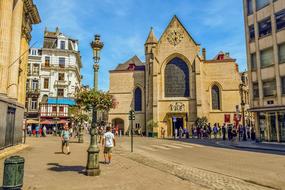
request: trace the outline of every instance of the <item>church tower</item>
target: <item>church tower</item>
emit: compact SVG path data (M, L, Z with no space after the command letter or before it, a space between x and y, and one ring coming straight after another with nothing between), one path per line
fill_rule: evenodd
M154 75L153 68L154 64L153 64L155 56L157 52L157 47L158 41L154 34L154 31L152 27L151 28L148 37L145 43L145 48L146 68L145 72L146 96L145 106L146 110L146 131L148 134L148 126L151 125L151 124L153 120L153 73Z

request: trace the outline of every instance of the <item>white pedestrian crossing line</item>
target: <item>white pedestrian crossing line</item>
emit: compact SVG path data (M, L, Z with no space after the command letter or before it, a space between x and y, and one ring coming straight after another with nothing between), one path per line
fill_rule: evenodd
M182 147L187 148L193 148L193 146L189 144L173 143L172 142L173 145Z
M168 148L160 145L150 145L153 147L160 149L166 150L170 150L172 148Z
M172 143L168 144L160 144L145 146L140 146L138 147L144 150L151 151L158 151L159 149L162 150L164 150L179 149L186 148L203 147L204 147L204 146L196 144L177 143Z
M177 146L172 144L165 144L161 145L163 146L171 148L180 149L183 148L181 146Z
M145 146L139 146L139 148L151 151L157 151L157 149Z

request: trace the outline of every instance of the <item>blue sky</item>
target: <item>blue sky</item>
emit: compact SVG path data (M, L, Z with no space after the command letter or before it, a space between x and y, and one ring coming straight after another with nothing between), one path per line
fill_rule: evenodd
M230 52L232 58L236 58L241 72L246 69L246 58L244 32L242 0L47 0L33 0L39 10L42 21L39 25L33 26L32 39L31 45L36 42L35 48L42 46L44 28L46 27L50 30L54 30L58 26L62 32L71 37L79 40L79 48L81 53L83 65L81 72L83 76L83 84L93 86L93 68L92 51L89 44L93 40L94 34L100 34L105 46L102 51L101 56L99 75L99 88L103 90L108 90L109 86L109 71L115 68L117 64L124 62L135 54L144 62L144 44L151 26L154 27L155 33L158 39L170 21L173 15L177 15L180 20L198 44L207 49L207 58L212 58L220 51Z

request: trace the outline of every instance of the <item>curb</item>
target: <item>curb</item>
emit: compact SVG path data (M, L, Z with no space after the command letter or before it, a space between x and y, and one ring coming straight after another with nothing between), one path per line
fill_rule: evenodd
M16 145L11 147L5 148L5 149L0 151L0 160L11 155L21 151L29 147L29 145L25 144L18 144L20 145Z
M259 150L272 151L285 152L285 149L277 149L273 148L259 147L244 146L236 145L231 145L234 147L244 149L248 149Z

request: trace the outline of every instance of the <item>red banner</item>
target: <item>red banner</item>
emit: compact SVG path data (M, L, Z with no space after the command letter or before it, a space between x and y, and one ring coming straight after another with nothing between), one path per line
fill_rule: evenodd
M224 122L226 123L230 123L230 114L224 114Z

